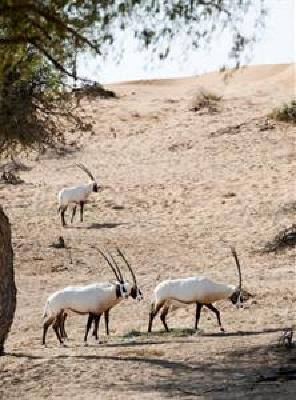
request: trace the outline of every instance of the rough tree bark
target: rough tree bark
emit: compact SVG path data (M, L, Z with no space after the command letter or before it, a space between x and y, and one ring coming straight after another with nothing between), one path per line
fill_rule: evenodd
M16 306L16 288L14 279L13 258L13 253L11 241L11 226L0 205L0 357L4 351L4 343L7 337L12 324Z

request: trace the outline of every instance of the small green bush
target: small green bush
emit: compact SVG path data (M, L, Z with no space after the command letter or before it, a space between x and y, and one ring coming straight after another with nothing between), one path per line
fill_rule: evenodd
M287 122L292 122L290 123L296 124L296 99L294 99L289 103L285 103L281 106L274 109L270 115L270 117L276 120Z

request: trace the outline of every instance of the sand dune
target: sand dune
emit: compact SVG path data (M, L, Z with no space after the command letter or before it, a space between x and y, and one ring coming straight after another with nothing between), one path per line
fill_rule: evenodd
M97 100L85 105L95 124L95 134L69 134L81 149L60 158L48 153L37 160L26 160L32 169L21 174L26 184L14 187L0 186L0 199L12 223L18 300L16 317L6 348L8 355L0 359L0 394L6 399L120 399L125 396L131 399L247 399L270 399L271 394L278 399L292 399L295 395L295 380L264 380L283 367L290 367L295 359L295 348L288 352L275 348L281 328L295 324L295 252L290 250L277 254L260 254L255 251L285 226L295 223L295 127L284 123L268 122L266 117L272 108L295 95L295 65L266 65L246 68L237 72L226 85L220 73L182 79L125 82L109 86L119 94L119 100ZM124 249L136 272L145 296L143 303L125 302L111 312L111 339L98 345L91 338L88 348L82 346L85 317L71 317L68 326L70 338L67 349L59 347L52 331L48 333L48 348L41 347L42 310L49 293L68 285L112 279L108 268L92 248L92 244L111 248L115 244ZM205 275L222 282L237 283L235 264L228 249L230 244L236 245L243 267L243 285L257 296L245 310L237 311L227 302L218 304L227 334L221 337L212 314L203 312L201 319L202 335L187 336L161 335L162 326L157 318L154 335L121 338L131 330L146 331L149 301L154 285L164 278L194 275ZM98 182L111 187L92 197L86 208L84 224L77 222L65 229L61 229L57 211L56 193L65 185L70 185L85 181L83 173L72 165L82 161L96 174ZM193 98L201 89L213 91L223 97L216 113L189 111ZM176 309L168 316L169 327L194 327L194 307ZM68 253L48 246L61 235L72 249L73 265L69 260Z

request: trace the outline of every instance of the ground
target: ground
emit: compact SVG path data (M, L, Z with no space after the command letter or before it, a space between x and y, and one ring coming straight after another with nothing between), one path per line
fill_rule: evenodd
M218 72L188 79L131 82L110 86L118 95L120 99L98 100L83 105L94 121L94 134L71 132L72 150L61 156L49 152L39 157L30 156L26 163L31 169L20 174L25 183L21 185L0 185L0 200L12 223L16 281L18 292L15 320L6 346L6 355L0 359L0 397L7 399L115 399L271 399L295 399L295 348L289 350L279 347L278 340L283 328L295 325L295 253L292 248L276 253L263 253L258 250L284 227L295 223L295 126L266 119L272 108L291 98L295 92L295 65L269 65L247 68L235 74L227 84ZM82 344L86 316L71 316L67 324L69 336L66 347L60 347L52 330L48 332L47 348L41 345L43 307L49 295L62 287L112 279L112 274L92 245L112 250L118 244L133 266L145 297L143 302L124 301L111 311L111 338L105 338L102 322L100 343L90 338L88 348ZM227 300L218 303L226 333L220 333L213 315L203 310L199 331L194 333L194 306L173 310L168 317L168 326L174 330L166 335L158 318L154 319L153 334L146 335L150 299L155 285L163 279L196 275L204 275L221 282L237 284L238 280L235 264L229 246L235 245L242 264L243 286L256 296L241 310L236 310ZM86 207L84 224L77 220L66 228L61 228L57 210L57 192L66 185L74 185L86 180L85 174L74 166L75 162L84 162L106 189L92 195ZM193 99L202 88L222 96L216 110L190 111ZM49 247L62 235L71 252Z

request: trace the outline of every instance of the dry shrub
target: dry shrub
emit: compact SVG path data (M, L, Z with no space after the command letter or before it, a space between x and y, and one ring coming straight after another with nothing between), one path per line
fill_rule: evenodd
M2 174L1 178L0 176L0 183L6 184L10 184L15 185L24 183L24 179L23 181L19 176L15 174L11 171L5 171Z
M209 113L214 113L220 111L219 106L220 101L222 100L222 96L220 96L212 92L202 89L199 93L195 95L193 99L191 104L190 111L198 112L202 110L203 110Z
M111 98L117 98L117 96L114 91L106 89L101 85L96 82L92 83L87 83L78 88L73 88L72 91L74 94L76 98L82 98L84 97L90 100L98 98L108 99Z
M262 248L263 252L274 252L285 249L285 248L290 247L295 247L296 245L296 224L293 224L289 227L285 228L278 233L274 238L274 239L266 243L263 249Z
M295 124L296 124L296 99L294 99L289 103L285 103L279 107L276 108L271 112L270 117L276 120L290 123Z
M0 171L3 172L11 172L15 173L23 171L30 171L32 168L21 161L12 157L11 156L11 160L6 162L1 165L0 166Z

